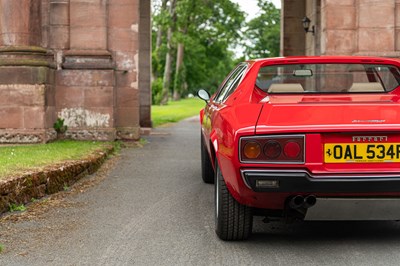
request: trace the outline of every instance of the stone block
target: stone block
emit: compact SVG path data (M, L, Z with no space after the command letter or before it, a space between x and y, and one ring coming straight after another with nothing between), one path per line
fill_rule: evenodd
M63 26L69 25L69 3L65 1L63 2L51 2L50 5L50 10L49 15L50 25L65 25Z
M395 50L398 51L400 51L400 29L396 29L395 32L395 37L396 43L395 41L396 45Z
M83 107L84 105L84 89L81 87L58 86L55 94L56 104L57 108L60 109L68 107Z
M103 50L107 49L107 31L106 27L92 27L70 26L70 48L73 49L103 49Z
M128 72L124 71L115 71L116 81L117 88L118 87L127 87L136 88L137 83L137 79L138 75L137 72L133 71Z
M135 3L131 1L129 4L119 4L109 5L109 12L108 10L109 15L108 26L114 28L131 28L132 23L133 24L138 24L139 22L139 7L138 3Z
M377 51L375 52L384 51L394 51L394 29L388 28L371 29L367 28L360 28L358 32L359 32L358 37L358 51L362 52L363 51Z
M356 35L354 30L330 30L325 32L325 38L321 39L324 41L321 44L321 50L326 52L327 53L331 54L331 51L335 51L337 55L338 54L350 53L355 51L355 39ZM326 42L324 40L330 40Z
M57 71L56 75L57 85L63 86L80 87L96 87L100 86L109 87L114 85L114 79L113 70L60 70L62 71Z
M69 35L70 35L68 26L53 26L49 27L49 46L50 48L59 49L68 49L69 47Z
M48 68L44 67L21 67L5 66L0 68L0 84L46 84L50 83L51 75Z
M120 70L131 72L132 71L138 71L138 55L138 51L134 52L117 51L115 54L114 58L117 69Z
M18 85L1 85L0 88L4 88L9 90L9 105L20 106L45 106L45 97L46 89L45 85L30 85L20 84Z
M22 128L23 126L24 117L23 108L21 107L0 107L0 118L1 116L0 123L0 128L3 129L11 129Z
M40 129L44 128L45 108L43 107L25 107L24 109L23 107L24 117L24 129Z
M139 107L128 107L126 108L116 108L115 118L115 122L117 127L139 127Z
M393 2L389 5L386 3L389 1L382 1L373 5L367 4L360 4L359 11L359 28L369 28L371 29L376 28L383 28L394 27L395 19L395 7Z
M355 0L322 0L321 3L321 7L323 8L329 5L330 6L340 6L338 5L345 6L355 6L356 3Z
M110 29L109 34L109 48L114 51L134 51L138 50L138 43L139 39L138 37L138 33L133 31L130 29Z
M113 107L114 103L113 90L115 89L112 87L92 87L84 89L84 106L89 108L94 107Z
M73 27L79 26L88 27L104 27L107 25L106 14L106 6L105 1L98 1L100 0L92 1L86 1L72 0L70 3L70 25Z
M129 140L139 140L140 136L140 127L138 126L134 127L121 127L117 128L117 133L116 131L117 137L118 139Z
M337 6L333 6L327 9L326 8L322 9L323 14L321 15L322 21L322 27L327 30L344 29L355 29L356 25L356 8L353 6L343 6L339 5Z
M117 108L129 108L135 107L135 108L140 106L138 97L139 97L138 93L139 91L130 87L118 87L117 90L117 98L116 105L117 103Z
M151 114L151 106L141 106L140 111L140 126L143 127L152 127Z
M55 86L53 85L48 85L46 86L45 95L45 106L54 106L56 105L55 98L55 91L56 93Z
M66 124L69 128L73 129L73 128L82 130L83 129L109 128L114 126L114 107L104 108L97 108L75 107L71 107L69 108L63 108L58 112L58 116L64 119Z

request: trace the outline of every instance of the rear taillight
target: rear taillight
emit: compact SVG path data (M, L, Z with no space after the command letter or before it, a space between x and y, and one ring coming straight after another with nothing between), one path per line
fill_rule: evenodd
M244 163L304 163L304 151L305 147L304 140L305 139L304 135L276 135L272 136L264 136L242 137L240 140L240 161Z

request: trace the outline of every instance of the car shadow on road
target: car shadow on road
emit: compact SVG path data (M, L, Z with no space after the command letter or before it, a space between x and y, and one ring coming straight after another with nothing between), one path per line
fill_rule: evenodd
M296 222L291 224L287 224L283 222L279 222L263 223L259 217L255 217L253 233L250 241L257 242L263 242L268 239L268 241L279 241L283 242L290 241L298 241L306 243L308 242L341 241L344 239L352 240L362 242L362 241L369 242L372 240L376 242L398 241L400 244L400 222L394 221L312 221Z

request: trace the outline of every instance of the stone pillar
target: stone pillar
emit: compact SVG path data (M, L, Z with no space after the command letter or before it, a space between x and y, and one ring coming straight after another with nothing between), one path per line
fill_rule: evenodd
M0 46L40 46L41 40L41 2L37 0L0 0L0 27L1 33Z
M301 21L305 14L305 1L293 0L282 0L282 31L281 52L283 56L305 55L305 33Z
M107 50L108 16L108 1L100 0L85 1L81 0L51 0L53 5L49 8L53 10L50 17L51 24L54 34L50 42L57 52L58 57L58 68L56 78L56 97L57 115L64 120L68 127L67 136L76 139L112 140L116 137L115 130L114 115L115 93L114 88L115 84L114 65L111 53Z
M42 42L42 25L41 20L42 2L35 0L0 0L0 114L2 118L0 122L0 143L34 143L45 142L55 137L55 133L52 126L55 120L54 113L55 109L54 92L54 69L53 54L40 46Z
M151 118L151 52L151 1L145 0L140 0L140 10L139 33L139 80L140 102L140 127L152 127Z
M306 0L306 5L305 14L311 21L309 30L312 30L312 27L314 27L314 33L308 32L310 33L305 34L305 40L306 44L305 51L305 55L311 56L320 54L321 26L321 16L320 12L321 8L321 0Z
M139 71L139 0L109 0L108 24L109 28L108 41L108 47L112 54L115 64L115 74L116 80L115 93L116 97L115 106L115 124L117 131L117 137L124 139L138 139L140 130L140 99L139 79L138 75Z
M396 52L400 52L400 0L396 0L395 3L395 50Z

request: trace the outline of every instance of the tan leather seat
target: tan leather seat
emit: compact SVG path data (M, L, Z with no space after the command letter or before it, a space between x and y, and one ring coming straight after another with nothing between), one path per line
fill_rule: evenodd
M349 88L349 92L383 92L385 91L381 83L377 82L371 82L369 83L353 83L350 89Z
M283 83L285 84L279 83L273 83L268 90L269 93L302 93L305 91L300 83Z

